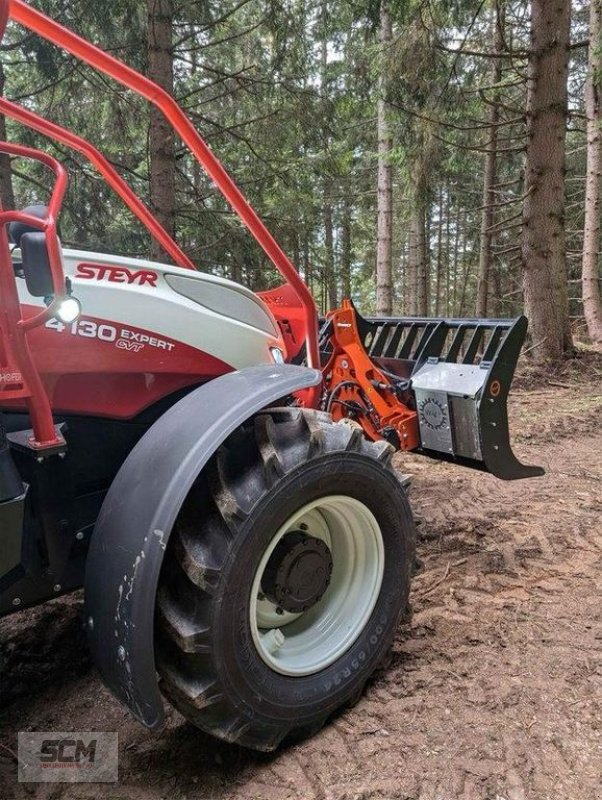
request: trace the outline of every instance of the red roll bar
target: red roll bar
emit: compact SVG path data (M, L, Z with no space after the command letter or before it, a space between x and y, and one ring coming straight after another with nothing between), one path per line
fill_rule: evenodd
M92 144L55 123L48 121L36 114L0 96L0 113L17 121L22 124L62 143L86 156L111 187L116 192L135 215L180 267L195 270L193 263L156 219L149 210L107 160Z
M303 309L308 366L320 368L318 341L318 319L313 297L292 263L278 244L237 186L173 98L155 83L20 0L0 0L0 40L8 19L14 20L145 98L159 109L213 181L287 283L293 288ZM118 192L132 212L139 218L181 266L192 266L188 259L100 153L87 142L46 120L19 109L19 118L15 114L15 106L4 100L1 110L50 137L55 138L84 153L101 172L109 184Z
M67 295L60 243L57 234L57 218L67 187L67 173L61 164L49 155L28 147L0 142L0 153L37 160L52 170L56 179L44 219L14 210L0 211L0 298L0 329L4 334L6 349L3 360L7 366L17 365L19 370L11 378L12 384L0 391L0 398L4 400L25 400L29 408L34 435L29 441L33 449L42 450L63 445L64 441L55 428L49 400L38 371L35 366L27 341L27 332L55 316L58 307ZM11 222L20 222L45 233L53 287L53 300L47 308L27 319L22 319L20 302L14 275L6 226Z

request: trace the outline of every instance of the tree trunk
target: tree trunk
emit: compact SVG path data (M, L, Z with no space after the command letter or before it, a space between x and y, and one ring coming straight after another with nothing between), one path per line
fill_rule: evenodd
M486 317L488 312L488 299L490 292L490 279L494 233L492 229L496 217L494 205L496 198L494 187L496 182L497 166L497 148L499 113L499 108L496 96L489 106L487 136L487 151L485 155L485 163L483 185L483 205L481 223L478 294L476 312L477 317ZM502 52L504 44L503 33L503 12L497 0L493 0L493 49L494 55L498 55ZM491 83L495 85L501 81L502 75L502 68L501 57L492 58Z
M404 307L409 315L416 315L418 286L419 261L420 223L418 211L413 205L409 221L409 249L407 267L407 293L404 299Z
M588 73L585 91L585 102L587 121L587 165L584 231L582 266L582 290L584 314L590 338L595 345L602 346L602 302L599 279L600 221L600 202L602 159L601 120L598 85L602 59L600 55L602 11L602 0L591 0L589 22L589 42Z
M428 273L426 245L426 217L424 200L419 189L413 199L410 223L410 249L408 269L409 275L409 293L408 304L411 315L425 316L427 312L427 277Z
M325 257L324 274L323 311L334 310L338 306L337 287L335 268L332 194L333 196L333 181L330 171L330 125L329 116L331 112L330 99L330 84L328 72L329 13L327 1L323 0L321 7L322 31L321 54L321 86L324 104L324 121L325 125L322 132L324 140L324 150L327 155L325 172L323 180L323 212Z
M452 270L452 282L450 308L452 316L457 314L457 301L459 281L460 247L463 236L465 242L466 210L459 206L455 220L454 243Z
M424 223L423 228L422 239L423 245L420 276L419 301L419 315L428 316L430 312L430 305L431 265L431 208L426 196L424 198L423 217Z
M409 269L408 263L409 261L409 253L410 241L409 230L405 229L400 249L399 264L399 275L400 279L398 292L401 304L400 313L408 313L408 307L407 303L409 288L408 289Z
M446 212L446 254L445 277L445 316L450 316L451 278L450 278L452 249L451 240L451 226L452 204L450 200L450 184L447 185Z
M335 271L334 243L333 222L333 212L332 205L327 198L324 207L325 251L325 280L327 289L328 303L328 308L324 310L332 310L336 308L338 304L336 276ZM325 189L326 196L329 189Z
M15 199L12 181L11 162L9 154L0 154L0 203L2 208L9 210L15 209ZM0 141L7 141L6 119L4 115L0 115ZM5 76L2 62L0 60L0 96L4 96Z
M351 276L352 254L351 221L351 204L348 198L345 198L343 206L343 216L341 228L341 251L342 249L341 262L342 298L351 298Z
M170 235L175 234L175 138L171 127L161 112L152 105L150 113L149 147L150 151L150 207L158 220ZM148 63L149 77L172 95L174 90L172 38L174 10L172 0L147 0L148 28ZM157 259L165 257L162 248L153 239L151 247L151 257Z
M434 315L438 316L440 311L441 299L441 290L443 266L443 205L444 187L442 184L439 189L438 208L437 235L437 248L436 269L435 284Z
M377 236L376 283L376 313L380 316L391 316L393 302L392 281L392 167L389 159L392 146L392 142L388 117L388 105L387 101L388 83L387 71L388 51L392 38L392 28L390 15L385 3L381 3L379 37L379 41L381 49L380 60L379 91L377 115L378 119Z
M567 81L570 21L570 0L531 0L531 45L528 68L526 194L523 210L522 256L525 302L533 343L533 356L537 361L560 360L572 347L569 317L565 230L565 131L567 108Z
M307 219L305 219L304 222L303 251L303 275L305 282L313 295L313 275L311 263L310 242L310 237Z

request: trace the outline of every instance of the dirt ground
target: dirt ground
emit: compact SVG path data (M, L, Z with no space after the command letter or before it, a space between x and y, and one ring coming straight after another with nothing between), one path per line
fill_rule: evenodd
M414 583L412 628L400 629L390 666L377 676L358 705L332 722L313 739L267 757L213 741L171 712L166 730L150 735L108 694L90 667L80 620L81 598L66 598L0 622L0 800L93 800L284 800L291 797L306 800L590 800L602 797L602 652L601 597L602 491L602 362L586 358L548 382L530 374L520 378L510 406L516 449L524 461L545 465L546 477L507 484L482 474L414 457L398 457L398 467L414 475L413 504L421 518L419 552L425 567ZM116 785L17 784L14 758L18 730L118 730L120 743L120 783Z

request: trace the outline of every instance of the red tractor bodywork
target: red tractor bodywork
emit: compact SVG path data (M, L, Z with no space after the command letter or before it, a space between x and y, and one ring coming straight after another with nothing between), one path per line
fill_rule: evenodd
M57 182L49 208L48 218L43 222L14 211L4 211L0 217L0 268L4 301L6 362L1 368L7 373L22 374L24 381L19 387L6 387L0 396L0 400L26 400L31 416L34 435L31 443L37 448L51 448L60 443L60 436L55 432L49 401L28 349L26 333L51 318L55 307L65 296L65 279L62 273L56 224L67 183L66 173L58 162L45 154L5 143L0 150L40 160L56 172ZM276 318L283 309L283 329L291 347L305 343L309 367L319 367L317 311L311 294L294 266L221 164L172 97L148 79L20 0L0 0L0 39L10 18L74 55L143 97L160 109L239 216L285 281L284 287L266 296ZM6 224L18 220L45 231L50 252L55 288L55 304L46 311L27 320L23 319L15 287ZM124 202L180 267L194 270L193 264L99 151L88 142L63 128L3 98L0 102L0 112L86 155ZM309 406L319 404L319 389L307 390L305 401Z

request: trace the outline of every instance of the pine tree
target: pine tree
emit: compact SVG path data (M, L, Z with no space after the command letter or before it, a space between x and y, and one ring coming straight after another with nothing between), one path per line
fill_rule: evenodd
M602 118L600 110L599 86L602 61L600 54L602 28L602 0L591 0L589 16L589 47L588 70L585 93L585 107L587 118L587 165L582 273L583 311L590 338L597 346L602 347L602 300L600 288L600 223L602 176L602 133L600 129Z
M570 24L570 0L532 0L531 49L529 58L527 110L527 157L523 214L522 256L524 279L525 305L534 345L532 350L535 360L558 360L571 351L572 341L569 320L565 230L565 149L567 106L567 82Z

